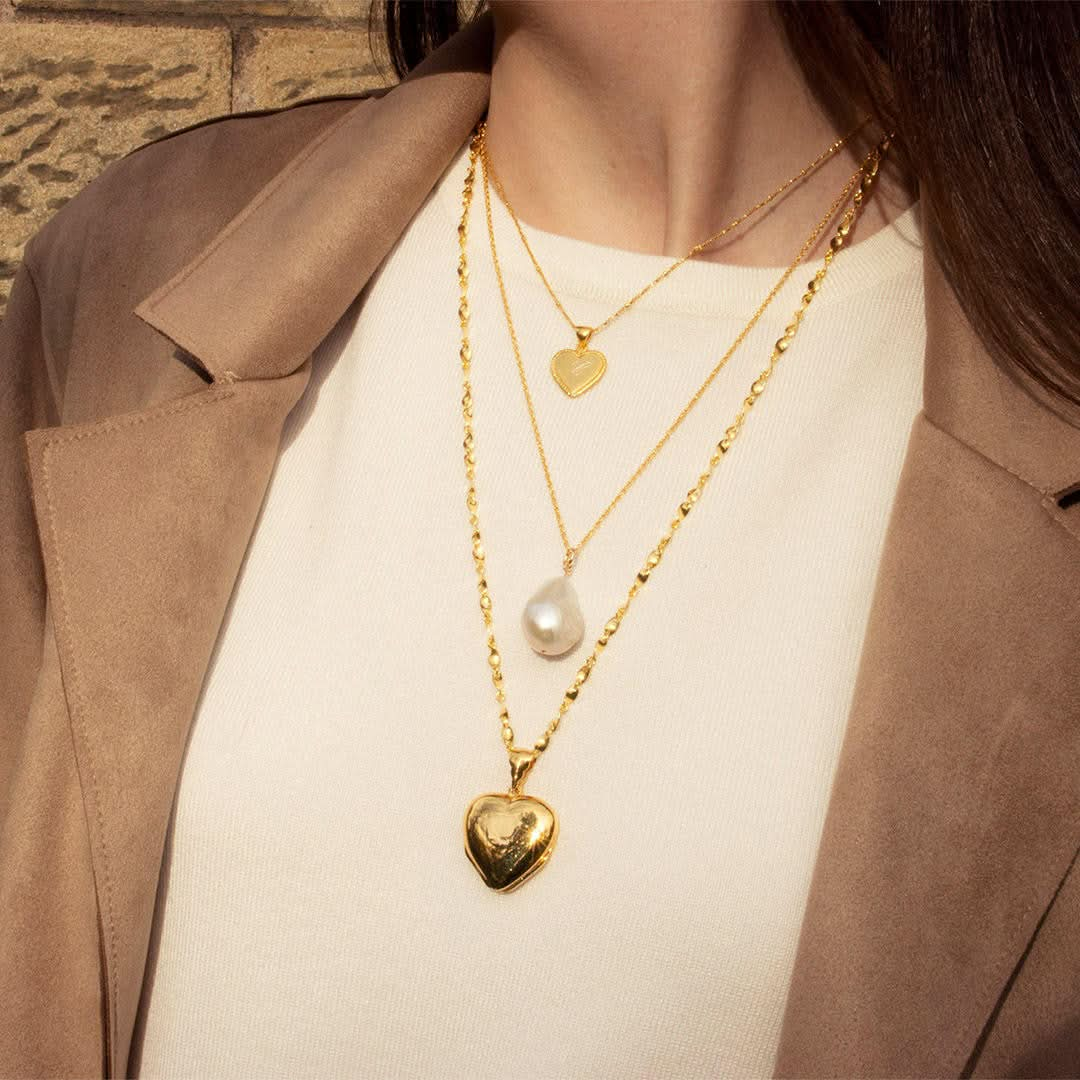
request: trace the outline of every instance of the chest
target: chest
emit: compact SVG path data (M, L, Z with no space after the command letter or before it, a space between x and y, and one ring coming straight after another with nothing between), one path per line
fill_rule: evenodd
M508 1029L534 1075L623 1075L651 1059L689 1075L769 1071L898 472L922 385L920 328L882 364L867 364L886 330L877 323L841 333L841 312L824 306L820 328L806 327L804 365L786 370L647 588L529 782L558 811L563 829L549 868L512 897L487 892L462 852L461 815L473 794L505 787L505 761L486 661L464 502L454 284L410 252L408 235L376 277L359 318L345 318L316 354L312 380L286 423L281 452L208 674L183 768L170 841L155 977L143 1020L142 1067L197 1071L224 1054L235 1070L356 1068L494 1076L502 1066ZM523 281L520 332L569 527L583 532L735 333L734 316L683 319L673 342L671 317L647 311L628 334L611 338L612 371L590 396L570 402L547 376L545 346L559 334ZM577 664L537 657L521 635L518 614L531 591L559 568L560 547L500 310L477 304L473 315L478 483L496 630L518 742L532 742L549 722ZM574 576L587 622L585 650L625 594L629 581L761 365L765 327L597 533ZM421 322L399 299L420 292L430 299Z

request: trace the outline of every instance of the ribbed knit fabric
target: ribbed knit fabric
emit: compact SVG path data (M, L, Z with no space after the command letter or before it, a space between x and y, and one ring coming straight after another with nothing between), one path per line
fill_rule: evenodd
M743 429L525 785L555 808L562 826L552 860L518 891L500 895L486 888L463 852L463 813L475 794L506 789L510 777L488 668L464 498L456 266L464 146L356 304L317 350L311 384L289 419L278 463L203 690L178 794L134 1059L143 1076L556 1078L767 1076L770 1072L819 838L845 726L880 553L910 426L920 406L924 329L919 207L841 253ZM478 188L469 239L478 489L495 623L517 743L531 746L553 715L573 673L733 418L820 261L798 269L694 411L585 550L574 577L587 622L586 642L566 660L532 654L518 623L527 596L559 571L562 552L525 410L490 261ZM496 198L495 223L512 306L559 495L575 540L607 503L735 336L784 269L688 262L595 339L610 359L606 378L583 398L568 400L547 374L551 353L573 343ZM598 322L671 261L526 228L541 262L577 322Z

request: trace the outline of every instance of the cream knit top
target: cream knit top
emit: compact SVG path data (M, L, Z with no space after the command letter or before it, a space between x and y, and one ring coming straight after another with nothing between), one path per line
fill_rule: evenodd
M542 1078L768 1076L772 1064L818 843L842 741L878 564L910 426L920 406L925 335L919 207L839 254L766 391L525 785L560 816L560 837L549 864L516 892L487 889L463 852L463 813L473 796L509 785L472 567L461 448L456 229L467 154L464 146L358 300L316 351L311 383L288 420L277 466L206 678L178 791L132 1065L144 1076ZM527 647L518 620L529 594L560 571L562 550L525 411L490 259L478 190L469 238L477 474L495 624L517 743L531 746L554 714L566 685L733 417L820 260L797 270L697 407L586 548L573 578L587 622L586 641L565 660L543 659ZM579 537L651 447L783 271L689 261L595 339L610 361L602 383L571 401L547 374L552 352L573 343L493 191L500 256L558 492L572 537ZM672 261L525 227L541 262L572 316L596 323Z

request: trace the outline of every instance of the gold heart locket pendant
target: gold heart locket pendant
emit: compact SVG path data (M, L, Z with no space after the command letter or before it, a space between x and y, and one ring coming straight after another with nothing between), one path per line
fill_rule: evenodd
M510 892L534 875L548 860L554 849L558 834L558 819L550 806L541 800L521 793L520 787L536 758L536 752L514 748L511 753L512 784L509 793L488 793L473 799L466 811L464 822L465 846L468 857L488 887L499 892Z

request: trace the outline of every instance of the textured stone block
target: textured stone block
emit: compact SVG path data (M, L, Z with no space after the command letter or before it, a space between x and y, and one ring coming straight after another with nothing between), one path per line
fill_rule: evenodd
M55 211L112 160L152 138L230 110L231 42L227 29L138 26L63 21L50 24L16 21L5 22L0 37L0 314L25 242Z
M366 20L368 8L367 0L13 0L19 10L111 12L125 14L178 14L191 16L214 15L306 18L319 18L331 20Z
M233 86L233 110L277 107L313 97L355 92L392 81L391 75L377 71L369 52L366 28L348 29L261 29L238 33Z

